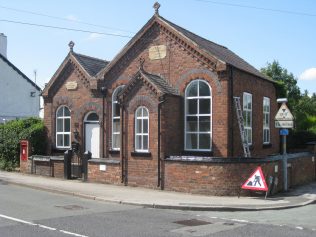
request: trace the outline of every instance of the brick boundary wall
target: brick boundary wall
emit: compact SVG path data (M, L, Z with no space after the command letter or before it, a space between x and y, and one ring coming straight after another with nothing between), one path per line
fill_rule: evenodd
M239 195L250 196L255 192L240 189L241 186L259 165L262 169L268 185L269 176L278 179L278 184L274 186L272 192L276 193L283 190L283 177L282 156L275 156L266 158L211 158L207 157L203 158L183 157L171 157L166 159L164 163L164 172L162 172L164 181L163 186L165 190L207 195L226 196L235 196ZM316 173L315 154L304 152L302 153L288 154L288 187L290 188L308 183L314 181L316 177ZM101 158L89 160L88 165L88 181L100 183L122 185L121 180L121 165L119 160L113 160ZM59 178L63 178L64 166L63 157L33 156L28 159L28 161L21 165L21 172L25 173L48 176ZM141 185L137 186L146 187Z
M28 158L27 162L24 162L20 164L20 172L22 173L33 174L37 175L54 177L59 178L63 178L64 176L64 159L63 157L55 156L47 156L35 155Z
M251 195L250 191L240 189L241 185L245 182L257 167L261 166L268 186L269 175L278 179L278 183L274 188L273 193L279 192L283 190L283 177L282 156L277 156L272 158L225 158L202 158L199 160L194 160L189 157L176 157L166 159L164 177L165 182L164 187L165 190L191 193L198 194L222 196ZM315 172L316 168L315 159L311 153L304 152L292 155L288 155L288 184L289 188L308 183L314 181L316 177Z
M309 155L303 156L299 158L293 157L295 158L289 158L288 160L288 164L290 164L290 167L288 167L288 177L289 187L293 187L311 182L316 180L316 170L315 155Z
M116 160L103 159L101 158L99 159L95 159L89 160L88 165L88 181L91 182L110 184L121 184L121 170L120 161ZM104 169L105 167L105 170L101 170Z

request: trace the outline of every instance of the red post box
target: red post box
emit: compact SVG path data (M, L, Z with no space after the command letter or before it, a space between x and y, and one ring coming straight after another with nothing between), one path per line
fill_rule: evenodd
M22 161L26 161L28 160L29 150L29 141L27 140L21 140L20 143L20 160Z

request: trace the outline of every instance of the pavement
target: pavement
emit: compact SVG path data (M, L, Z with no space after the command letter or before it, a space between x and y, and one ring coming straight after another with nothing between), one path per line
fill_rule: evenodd
M11 172L0 171L0 184L12 184L50 192L75 196L94 200L124 204L135 205L153 208L186 210L207 211L250 211L273 210L299 207L316 203L316 181L307 185L299 187L286 193L282 193L276 196L266 198L262 197L250 197L210 196L199 195L141 188L116 185L103 184L83 182L80 180L67 180L49 177Z

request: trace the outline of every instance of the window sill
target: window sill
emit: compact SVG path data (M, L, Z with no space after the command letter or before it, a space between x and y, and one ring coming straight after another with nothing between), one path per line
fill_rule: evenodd
M109 150L109 154L114 155L116 155L120 154L120 150Z
M151 152L141 152L133 151L135 152L131 152L131 156L136 157L151 157Z
M270 143L265 143L267 144L263 144L262 147L263 148L271 148L272 146L272 144Z
M196 151L184 150L182 153L182 155L187 156L191 156L189 155L196 156L202 156L206 157L213 156L213 151Z
M55 154L62 155L60 156L64 155L65 151L70 150L71 150L70 146L69 148L56 148L55 146L52 150L52 153Z

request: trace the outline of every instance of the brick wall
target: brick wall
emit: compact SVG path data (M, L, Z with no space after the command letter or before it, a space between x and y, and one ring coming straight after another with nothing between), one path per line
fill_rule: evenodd
M278 106L276 100L276 94L274 84L265 80L256 77L236 69L233 69L233 95L240 97L241 101L241 106L243 106L242 102L243 92L246 92L252 94L252 101L253 105L252 114L252 127L253 143L251 147L251 155L255 157L264 157L268 155L275 154L279 152L279 135L278 133L279 129L274 128L274 117L278 110ZM270 98L270 133L271 133L269 145L263 145L263 97L267 97ZM236 115L235 107L233 107L232 119L234 124L230 136L233 136L234 145L232 146L233 152L232 156L242 156L243 154L240 138L240 134L237 120Z
M126 117L124 122L125 138L124 155L127 160L126 164L127 176L127 181L128 185L133 186L151 187L152 188L157 185L157 167L158 131L158 113L157 109L158 101L155 95L147 88L143 86L137 91L135 93L128 103L128 106L126 112ZM144 154L135 152L135 110L140 106L144 106L148 109L149 113L149 149L148 153Z
M119 163L117 164L105 163L93 162L89 162L88 165L88 180L89 182L93 182L111 184L121 184L121 168ZM100 169L100 165L104 165L106 166L106 170L105 171L101 171Z
M161 157L163 158L167 155L176 155L180 153L183 149L183 137L184 131L183 104L183 100L178 97L167 97L165 101L162 105L161 114L161 149Z
M239 194L249 196L254 192L240 189L241 185L245 182L257 167L261 166L268 185L269 185L269 177L278 178L278 184L274 188L273 193L283 191L283 168L281 158L272 159L270 158L264 160L251 158L245 159L238 163L232 159L222 158L216 158L211 162L201 162L185 160L166 160L163 165L164 169L162 170L164 183L163 184L165 190L207 195L214 195L221 196L226 195L231 196L235 196ZM128 161L129 172L127 174L128 185L152 188L157 189L157 174L157 160L150 157L130 157ZM288 184L289 188L312 182L316 179L316 166L311 154L305 153L301 155L297 153L294 158L288 158ZM112 162L103 158L100 162L89 162L88 169L88 181L101 183L121 185L121 166L119 161ZM34 161L33 174L63 178L63 161L59 160L51 160L51 162L45 161ZM21 169L21 172L30 173L31 169L31 160L28 160L28 170ZM106 165L106 171L100 170L100 165Z
M315 175L316 167L315 160L314 162L312 156L307 156L302 158L294 159L289 159L288 162L290 165L290 167L288 167L288 176L289 178L288 183L289 187L293 187L315 181L316 176Z
M45 176L52 176L52 175L51 171L52 173L50 162L44 161L34 161L33 166L33 174L35 174Z
M231 163L213 162L209 163L186 161L166 161L165 166L165 189L167 190L210 195L238 195L241 186L249 177L256 168L260 165L262 169L268 185L269 185L269 176L276 177L278 178L278 184L275 188L274 193L279 192L283 190L283 175L282 160L277 160L273 161L268 161L265 163ZM290 159L287 162L292 165L288 170L288 183L289 187L305 184L315 180L315 160L313 163L311 155ZM242 190L241 195L251 195L250 191Z
M57 160L53 161L55 160L51 161L52 171L52 177L60 178L64 178L64 163L63 159L62 161Z

